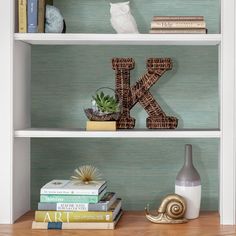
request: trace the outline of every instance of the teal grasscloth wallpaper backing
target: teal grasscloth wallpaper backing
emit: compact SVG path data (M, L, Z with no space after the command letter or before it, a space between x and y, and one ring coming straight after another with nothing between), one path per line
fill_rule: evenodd
M173 70L169 71L152 87L151 91L167 114L177 116L179 120L179 128L194 129L217 129L219 124L218 71L218 46L32 46L32 88L31 92L32 100L32 127L84 128L87 120L82 109L90 105L90 100L96 89L103 86L114 87L114 72L111 67L111 57L134 57L136 65L131 74L131 84L135 83L139 76L145 72L145 62L148 57L171 57L173 61ZM108 182L109 190L116 191L123 200L124 209L137 210L143 210L147 203L156 208L159 204L163 196L174 191L174 181L177 173L183 164L184 156L184 144L189 143L193 144L194 162L201 175L203 188L202 195L202 209L209 210L218 210L218 173L219 139L64 139L31 139L31 182L32 208L36 209L39 198L39 191L41 186L52 179L59 179L68 178L73 174L73 170L82 164L92 164L99 168ZM132 13L136 19L140 32L147 33L152 15L187 15L204 15L210 33L219 33L219 1L213 0L163 0L155 1L133 0L131 4ZM67 22L67 32L94 33L114 33L109 22L109 1L103 0L54 0L54 5L59 7ZM145 121L147 116L144 110L137 104L132 111L132 116L136 117L137 128L145 128Z

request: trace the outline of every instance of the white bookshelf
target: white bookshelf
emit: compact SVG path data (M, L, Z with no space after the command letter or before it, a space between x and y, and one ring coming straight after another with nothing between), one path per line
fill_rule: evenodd
M15 40L24 42L29 44L36 45L219 45L222 38L221 34L184 34L186 35L176 34L161 35L155 34L27 34L15 33L14 38Z
M0 60L1 66L0 93L1 109L0 124L1 136L0 134L1 164L2 168L0 182L1 189L0 214L0 223L12 223L30 209L30 138L55 138L60 137L67 138L71 137L80 138L199 138L220 138L219 160L220 176L220 188L219 192L220 204L219 208L221 224L236 224L236 173L235 152L236 148L235 135L235 96L236 92L235 85L235 53L236 25L235 21L236 5L235 0L221 0L221 34L197 35L148 35L144 34L134 35L100 34L23 34L15 33L15 0L1 1L0 13L1 31L1 49ZM31 44L46 45L217 45L219 49L219 83L220 105L220 130L186 130L154 131L142 130L107 132L87 132L83 130L49 129L38 129L30 128L30 96Z
M144 130L136 129L132 130L102 131L85 131L85 129L43 129L41 128L35 129L31 128L33 129L15 130L14 135L18 138L220 138L222 133L218 130L164 130L166 131L160 130L152 130L142 129Z

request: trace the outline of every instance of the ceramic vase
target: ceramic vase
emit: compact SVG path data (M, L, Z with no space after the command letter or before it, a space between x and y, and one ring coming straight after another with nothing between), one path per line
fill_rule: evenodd
M185 214L185 218L190 219L194 219L199 217L200 206L201 200L201 181L200 176L193 164L192 153L192 145L188 144L186 145L185 146L185 161L183 166L179 172L176 178L175 185L175 193L185 198L187 205L187 209Z

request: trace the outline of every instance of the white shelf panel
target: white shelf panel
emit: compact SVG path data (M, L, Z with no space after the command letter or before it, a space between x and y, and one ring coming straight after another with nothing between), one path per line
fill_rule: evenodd
M217 45L221 43L221 34L53 34L37 33L33 34L27 33L15 33L14 38L18 41L22 41L30 44L41 45Z
M149 130L145 129L141 130L136 129L132 130L105 131L86 131L83 129L43 129L41 128L35 129L31 129L17 130L14 133L15 137L20 138L220 138L222 133L218 130Z

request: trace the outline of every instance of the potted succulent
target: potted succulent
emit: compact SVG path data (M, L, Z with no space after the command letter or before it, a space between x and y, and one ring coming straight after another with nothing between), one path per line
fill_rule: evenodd
M84 110L87 117L90 121L115 121L119 119L120 115L120 105L118 100L115 95L113 96L114 95L105 94L103 91L99 92L99 88L96 92L95 96L92 96L92 107Z

